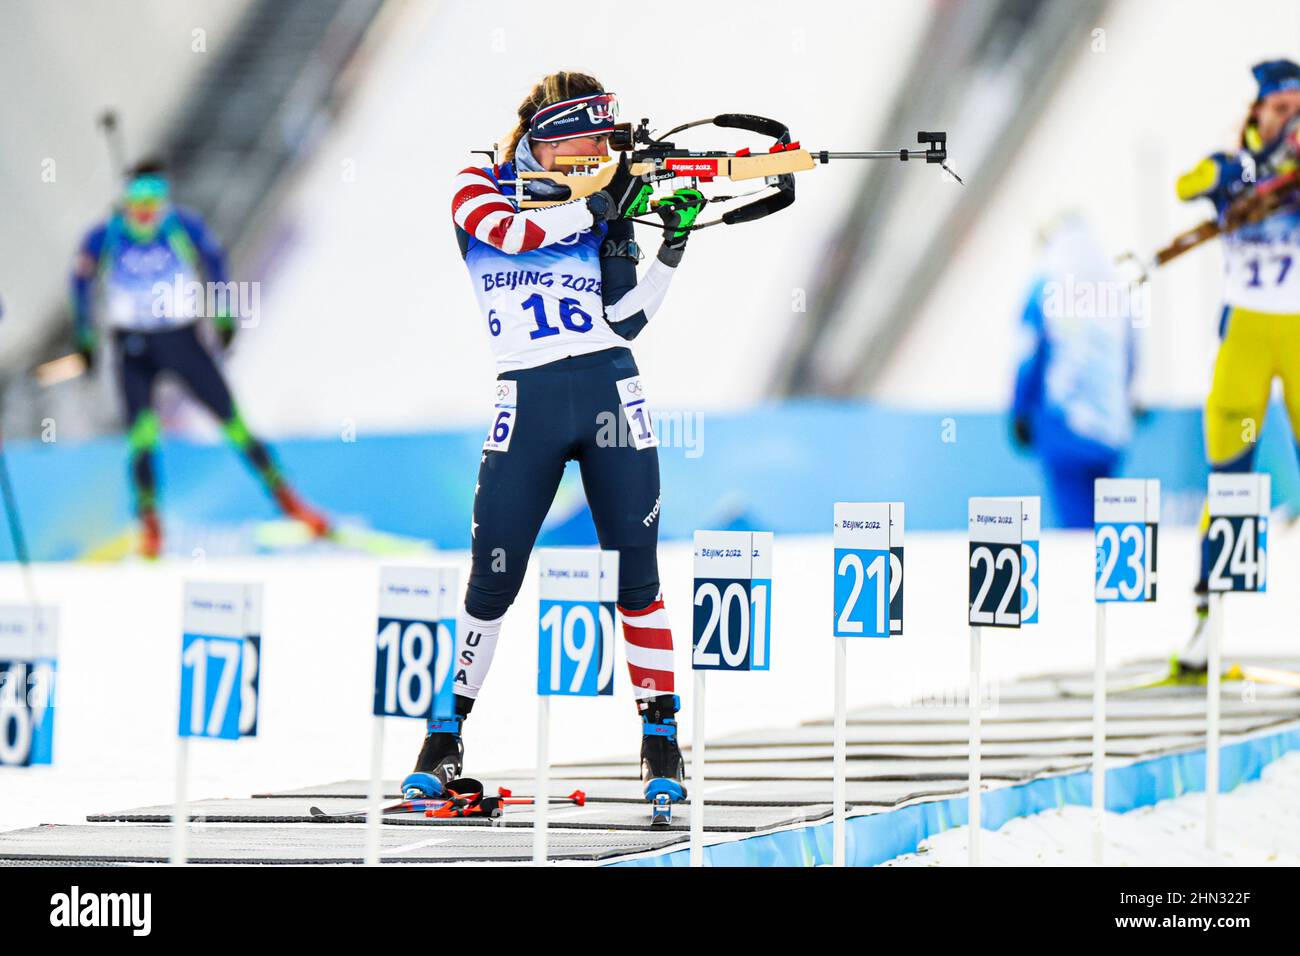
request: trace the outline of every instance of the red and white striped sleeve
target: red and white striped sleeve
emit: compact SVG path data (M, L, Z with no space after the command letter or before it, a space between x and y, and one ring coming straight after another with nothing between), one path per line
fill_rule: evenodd
M575 201L554 206L518 211L484 169L471 167L461 171L456 178L452 203L452 213L455 224L477 239L511 255L528 252L592 228L593 216L583 201Z

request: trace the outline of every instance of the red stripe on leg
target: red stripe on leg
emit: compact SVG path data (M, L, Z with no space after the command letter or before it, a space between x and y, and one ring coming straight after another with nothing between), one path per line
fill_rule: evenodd
M630 677L635 688L642 692L639 696L653 696L659 694L674 694L674 676L672 671L654 670L637 667L629 662L628 666Z
M673 646L671 629L639 628L631 626L625 621L624 626L625 639L627 643L639 647L651 649L672 650Z
M618 606L618 610L625 618L642 616L650 614L658 610L664 610L665 606L662 599L657 599L643 609L633 610Z

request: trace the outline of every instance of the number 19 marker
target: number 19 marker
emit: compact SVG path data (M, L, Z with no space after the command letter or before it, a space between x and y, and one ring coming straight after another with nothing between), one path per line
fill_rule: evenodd
M587 548L548 548L537 551L539 577L537 762L534 823L533 862L540 866L548 861L549 749L550 700L552 696L595 696L612 694L619 567L619 552Z

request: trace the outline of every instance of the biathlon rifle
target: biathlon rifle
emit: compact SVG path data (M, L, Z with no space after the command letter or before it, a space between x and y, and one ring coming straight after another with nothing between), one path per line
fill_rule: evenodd
M1280 210L1300 204L1300 168L1297 164L1300 152L1300 118L1289 122L1280 144L1266 160L1267 166L1276 171L1274 175L1261 179L1251 188L1234 198L1217 218L1208 220L1175 236L1167 245L1158 250L1146 262L1132 252L1121 255L1118 261L1134 263L1140 272L1138 282L1145 282L1149 277L1149 272L1216 237L1230 234L1248 225L1262 221Z
M1149 272L1173 260L1186 252L1219 236L1229 234L1247 225L1260 222L1281 209L1300 203L1300 169L1295 169L1261 182L1256 187L1230 203L1220 217L1207 220L1177 235L1167 245L1157 250L1145 263L1137 254L1130 252L1119 256L1119 262L1133 262L1140 271L1138 282L1145 282L1149 277Z
M610 150L628 154L629 171L651 182L684 178L696 185L720 179L735 181L763 181L759 188L739 194L706 196L706 203L723 203L754 196L750 201L729 208L716 219L689 227L695 230L719 224L735 224L760 219L793 204L795 196L794 174L837 159L892 159L902 161L919 160L940 166L959 183L963 181L947 166L946 132L918 132L922 148L868 151L809 150L792 140L787 126L779 121L751 114L729 113L681 124L656 137L651 134L648 119L643 118L635 128L629 123L618 124L610 136ZM502 182L514 187L520 208L539 208L590 196L608 185L616 171L616 156L557 156L556 163L569 171L517 172L517 179ZM667 137L703 125L750 131L773 139L767 152L703 150L694 151L678 147ZM564 189L548 190L547 196L530 195L530 186L542 179ZM632 221L663 227L659 220L633 217Z

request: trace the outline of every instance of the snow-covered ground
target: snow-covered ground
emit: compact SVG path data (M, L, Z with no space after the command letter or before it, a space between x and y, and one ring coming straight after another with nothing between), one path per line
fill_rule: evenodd
M191 746L191 798L245 795L368 775L377 566L375 559L343 556L288 557L107 566L43 565L35 569L39 597L62 608L54 768L0 769L0 829L82 819L86 813L166 802L172 794L179 670L181 587L184 579L263 580L265 587L261 736L236 743L200 741ZM832 700L831 551L828 537L778 538L772 602L773 666L768 673L718 674L709 680L708 736L782 725L829 715ZM967 679L967 554L964 534L913 534L906 539L905 636L887 641L858 641L849 648L849 704L904 703L925 693L964 687ZM1050 533L1042 540L1041 624L1020 631L991 634L983 641L984 670L992 679L1066 668L1092 667L1092 547L1089 533ZM492 673L466 730L468 769L490 781L492 771L532 767L535 739L536 581L532 573L505 627ZM1188 593L1195 574L1195 539L1190 529L1170 529L1161 533L1161 598L1154 606L1113 608L1108 628L1111 663L1166 654L1183 643L1193 622ZM1225 660L1237 653L1299 653L1300 594L1293 587L1300 535L1279 525L1271 536L1273 589L1267 594L1228 599ZM552 755L555 762L636 753L640 730L620 663L615 698L552 701ZM691 546L683 541L661 548L661 576L674 631L685 735L692 726L688 654L691 617ZM400 777L412 763L423 731L418 722L389 720L384 765L388 776ZM22 600L21 580L12 565L0 571L0 601ZM437 559L468 570L465 553L445 553Z
M1218 851L1206 849L1204 793L1190 794L1124 814L1106 813L1104 864L1114 866L1300 865L1300 753L1290 753L1266 767L1261 778L1218 798ZM1026 866L1074 866L1092 864L1092 814L1088 808L1071 806L1009 821L997 831L984 831L979 844L983 865ZM968 827L950 829L923 842L917 852L888 861L884 866L965 866L968 861Z

